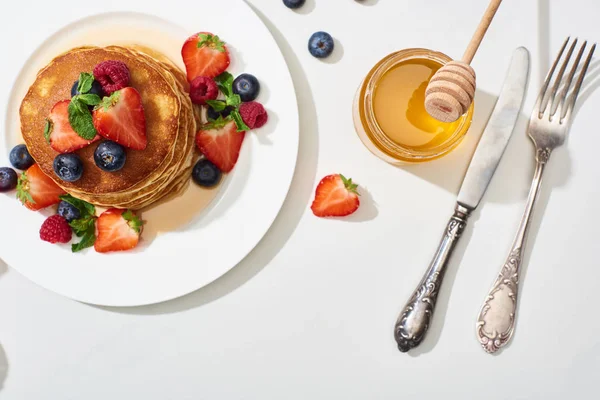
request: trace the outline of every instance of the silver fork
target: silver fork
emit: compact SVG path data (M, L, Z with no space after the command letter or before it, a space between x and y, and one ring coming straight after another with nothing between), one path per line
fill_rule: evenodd
M508 343L514 333L518 291L519 271L521 266L530 219L539 191L544 170L553 150L564 143L570 127L574 106L596 46L592 46L580 70L578 68L587 46L587 41L581 46L567 76L564 75L570 60L577 46L576 38L569 47L552 86L552 78L571 39L567 37L544 82L530 118L528 133L535 147L536 167L524 214L508 256L483 305L477 320L476 331L479 342L488 353L493 353ZM567 96L573 80L577 74L577 79L571 95Z

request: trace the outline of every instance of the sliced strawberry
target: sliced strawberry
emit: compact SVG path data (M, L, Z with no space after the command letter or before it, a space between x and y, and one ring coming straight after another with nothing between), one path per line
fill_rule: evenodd
M221 41L219 37L207 32L201 32L188 38L184 44L181 51L183 60L186 67L188 81L190 82L199 76L214 78L224 72L228 67L230 63L229 53L225 43Z
M223 172L230 172L234 167L238 159L240 151L245 135L244 131L238 132L236 124L233 120L221 118L211 123L206 125L196 133L196 143L200 151Z
M316 190L316 195L311 207L314 214L319 217L337 217L349 215L355 212L358 208L360 204L359 198L359 194L357 190L358 185L353 183L351 179L346 179L342 174L333 174L325 177L321 180Z
M95 251L103 253L108 252L129 250L133 248L138 244L142 226L142 222L134 213L129 210L111 208L102 213L98 218L96 222L96 239L94 245Z
M141 96L137 90L131 87L127 87L113 93L110 97L105 97L93 112L93 120L95 128L101 136L116 142L126 147L137 150L141 150L145 149L147 144L146 129L146 123Z
M68 108L70 100L63 100L54 105L46 121L45 135L50 144L53 149L61 153L69 153L87 146L101 138L98 134L91 140L84 139L75 132L69 123Z
M65 191L61 188L49 177L43 173L38 164L34 164L30 168L23 172L19 178L17 188L17 196L22 203L28 208L35 211L39 210L60 202L59 196L65 194Z

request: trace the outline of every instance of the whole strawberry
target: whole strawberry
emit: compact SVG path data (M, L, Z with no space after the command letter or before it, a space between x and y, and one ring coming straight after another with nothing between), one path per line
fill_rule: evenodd
M67 243L71 240L72 236L72 232L71 228L65 218L59 215L54 215L47 218L42 225L40 229L40 236L41 240L51 243Z
M349 215L355 212L358 208L360 204L358 190L357 192L358 185L352 182L352 179L348 179L340 174L333 174L323 178L317 186L315 198L311 206L314 215L321 217L340 217Z

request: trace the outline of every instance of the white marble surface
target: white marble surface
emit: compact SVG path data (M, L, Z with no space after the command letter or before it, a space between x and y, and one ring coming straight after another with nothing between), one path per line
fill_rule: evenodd
M291 68L300 105L301 141L298 168L282 213L260 245L239 265L213 284L181 299L145 308L103 309L77 303L41 289L0 262L0 398L4 400L57 399L413 399L541 399L596 398L600 367L600 349L597 286L600 276L597 253L600 230L600 169L596 163L600 137L598 127L600 61L594 61L567 146L554 153L534 219L514 341L498 356L486 355L475 340L474 323L481 303L503 260L522 211L532 171L532 152L521 121L486 196L458 248L440 296L433 328L422 347L411 355L397 352L391 331L397 314L424 270L449 214L469 155L499 89L513 49L524 45L531 51L532 71L524 112L528 116L551 59L567 34L600 41L600 3L592 0L505 0L473 64L478 73L478 111L468 140L457 151L439 161L417 167L395 168L371 156L354 133L350 113L353 92L372 64L393 50L409 47L429 47L459 57L485 6L483 0L367 0L361 3L350 0L310 0L300 13L284 8L279 0L249 0L274 34ZM332 172L342 172L364 185L363 208L346 222L316 219L307 208L317 179ZM337 40L337 51L327 63L311 58L306 49L307 38L316 30L328 30ZM27 16L3 4L2 36L9 41L27 21ZM34 10L49 13L47 30L52 28L51 12L57 12L56 3L42 2ZM186 13L194 9L194 1L172 1ZM190 263L202 256L190 254Z

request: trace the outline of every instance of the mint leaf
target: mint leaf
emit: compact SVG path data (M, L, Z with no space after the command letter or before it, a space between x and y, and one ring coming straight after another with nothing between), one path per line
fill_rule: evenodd
M95 106L101 103L102 99L98 95L94 94L80 94L82 95L78 95L78 100L85 104L89 106Z
M73 230L74 233L79 237L83 236L95 222L95 218L89 217L84 217L86 218L81 218L73 220L69 223L69 224Z
M226 99L226 104L229 106L237 107L242 103L240 95L236 94L229 96Z
M214 79L218 87L223 94L227 97L232 96L233 92L232 88L234 79L232 75L229 72L225 71Z
M73 230L75 234L79 237L83 236L90 228L94 226L95 222L95 217L89 215L82 218L72 220L69 224Z
M80 219L85 218L91 216L95 216L96 211L95 206L85 201L78 199L74 197L69 194L59 196L60 199L72 205L77 208L80 213Z
M69 122L74 131L81 137L87 140L91 140L96 136L97 132L93 124L93 120L92 115L86 104L80 99L80 96L74 96L68 106L68 112Z
M234 121L237 127L237 131L240 132L245 131L249 131L250 129L244 122L238 110L237 109L232 111L230 115Z
M77 92L80 94L84 94L90 91L94 80L94 78L93 74L84 72L80 74L78 83Z
M76 106L77 111L81 113L85 113L86 108L87 108L85 103L81 102L78 95L74 96L76 97L73 97L70 104L73 104L75 108Z
M47 118L46 117L44 131L44 136L47 142L49 143L50 141L50 136L53 128L53 124L51 120Z
M95 229L94 225L91 225L89 229L83 233L81 241L77 243L72 244L71 248L73 253L78 252L86 248L93 246L96 240Z
M206 104L210 106L214 111L219 112L225 110L226 106L226 104L224 101L218 100L206 100Z
M140 218L135 215L131 210L126 210L126 211L122 213L122 217L127 221L129 226L137 233L139 234L141 232L141 228L143 224L143 223Z

